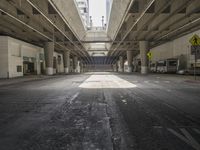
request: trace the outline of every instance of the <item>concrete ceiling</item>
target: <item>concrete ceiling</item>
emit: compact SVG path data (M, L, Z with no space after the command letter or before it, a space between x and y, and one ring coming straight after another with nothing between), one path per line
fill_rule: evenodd
M82 22L74 0L5 0L1 0L0 7L0 35L8 35L43 47L44 42L49 41L55 41L56 45L55 50L59 52L66 50L70 50L72 55L77 55L88 63L91 59L90 56L102 54L102 56L107 55L106 63L114 63L120 55L126 57L126 50L133 50L136 56L139 52L139 47L138 42L141 40L146 40L150 42L150 46L154 47L158 45L169 41L200 28L200 5L199 0L113 0L109 23L108 24L107 30L97 31L87 31Z
M56 51L61 52L65 50L70 50L72 55L76 55L82 58L89 62L89 55L80 41L79 37L74 30L69 24L63 17L54 5L50 0L1 0L0 7L0 35L7 35L29 42L37 45L43 47L43 44L48 41L55 41L56 46L55 49ZM78 9L73 9L76 10Z
M155 46L169 41L179 37L183 35L196 30L199 29L200 21L200 5L199 0L130 0L131 8L129 4L127 11L126 9L125 15L121 21L119 32L116 33L116 37L111 45L110 52L109 50L108 56L113 56L117 57L123 54L122 50L126 50L130 49L135 50L137 55L139 52L139 46L138 42L142 40L146 40L150 42L150 47L155 47ZM126 41L132 41L130 45L125 46ZM112 17L113 18L117 17L116 13L111 13Z

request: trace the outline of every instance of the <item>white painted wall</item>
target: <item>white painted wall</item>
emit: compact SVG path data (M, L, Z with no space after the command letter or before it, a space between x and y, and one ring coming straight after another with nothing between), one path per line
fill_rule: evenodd
M177 58L181 56L182 55L184 55L186 59L185 61L187 61L187 67L190 67L194 62L194 57L195 56L191 55L191 45L189 41L191 37L195 34L199 35L200 37L200 30L193 32L182 37L176 39L167 43L161 45L151 49L150 51L152 52L152 61L157 61L163 59L173 58ZM198 59L197 62L200 66L200 59Z
M7 36L0 36L0 78L10 78L23 76L23 65L24 57L28 58L29 61L34 63L34 67L35 71L38 75L41 74L41 63L42 61L44 66L43 69L45 69L45 60L40 58L40 55L42 55L44 59L44 49L40 47L24 42L20 40L15 39ZM54 52L54 55L57 59L59 55L61 57L61 61L60 64L57 64L57 72L59 73L63 73L64 71L64 66L63 55L56 52ZM17 72L17 66L21 66L22 68L22 72Z
M45 60L40 60L40 53L44 55L44 51L43 48L27 43L10 37L8 37L8 60L9 64L8 68L9 72L9 76L10 78L15 77L23 76L23 59L24 57L28 57L31 62L31 58L33 58L32 62L34 63L35 72L38 74L41 74L41 69L40 62L44 61ZM17 66L22 66L22 72L17 72Z
M44 56L44 52L43 48L39 47L33 45L16 39L6 36L0 36L0 78L10 78L23 76L23 57L27 57L32 58L34 59L33 63L34 63L35 72L37 72L37 74L40 74L41 72L40 62L42 62L45 60L40 60L40 54L43 54ZM17 66L21 66L22 68L22 72L17 72Z
M0 78L7 78L8 76L8 37L4 36L0 36Z
M20 42L13 40L13 38L8 37L8 58L9 66L8 64L9 76L10 78L15 77L23 76L23 59L21 57L21 46ZM22 72L17 72L17 66L21 66L22 70Z

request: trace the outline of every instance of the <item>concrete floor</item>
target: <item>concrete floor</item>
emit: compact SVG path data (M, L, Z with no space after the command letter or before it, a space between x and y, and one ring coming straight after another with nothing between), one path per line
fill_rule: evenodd
M59 76L52 78L41 80L23 82L0 86L0 150L132 150L200 150L200 83L191 82L177 76L159 75L150 75L146 76L108 73L100 72L102 73L89 73L78 75Z

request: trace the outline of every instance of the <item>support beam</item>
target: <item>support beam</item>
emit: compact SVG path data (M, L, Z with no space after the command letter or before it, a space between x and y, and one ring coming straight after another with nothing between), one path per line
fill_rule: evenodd
M49 75L53 75L53 58L54 46L54 42L46 42L44 45L45 60L46 64L46 74Z
M133 71L133 51L127 51L127 55L128 67L128 71L129 73Z
M147 41L141 41L139 42L140 50L141 64L141 74L147 74L148 72L148 62L147 55L149 47L149 42Z

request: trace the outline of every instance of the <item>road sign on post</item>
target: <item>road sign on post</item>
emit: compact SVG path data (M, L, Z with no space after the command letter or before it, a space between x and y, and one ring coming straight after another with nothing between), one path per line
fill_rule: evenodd
M200 45L196 46L191 46L191 55L196 55L197 59L199 59L200 57Z
M150 52L148 52L147 55L149 59L150 61L152 57L152 53Z
M189 41L192 45L193 46L199 46L200 44L200 37L199 36L195 34Z
M200 37L199 36L195 34L189 41L192 45L191 50L191 54L195 56L194 71L194 75L196 81L196 64L197 58L200 58Z

